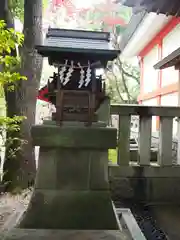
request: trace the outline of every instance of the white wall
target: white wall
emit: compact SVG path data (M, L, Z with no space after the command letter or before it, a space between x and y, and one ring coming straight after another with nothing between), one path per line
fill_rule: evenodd
M161 98L161 105L164 106L178 106L178 94L176 91L175 93L171 93L163 96Z
M158 70L154 70L153 65L159 61L158 58L158 49L156 45L145 57L144 60L143 82L143 92L144 94L152 91L157 89L158 83ZM162 58L166 57L167 56L179 47L180 47L180 24L178 24L163 40ZM177 83L179 78L179 74L177 70L173 69L175 68L173 67L165 69L162 72L162 87L166 86L170 84ZM161 97L161 105L164 106L177 106L178 104L178 93L170 93L172 94L168 94ZM143 101L142 105L153 106L157 106L157 98L154 98L154 99ZM152 131L156 131L156 117L153 117L152 124ZM176 134L177 130L177 123L174 119L173 128L173 134Z
M163 49L162 56L163 58L167 56L179 47L180 47L180 40L179 42L180 34L180 24L178 24L170 33L166 35L166 36L163 40Z
M178 70L174 70L176 69L174 67L170 67L170 68L163 69L162 72L162 81L161 86L163 87L168 85L171 84L178 82L179 76Z
M156 70L152 67L159 61L158 58L158 48L156 45L144 58L143 80L143 94L148 93L153 91L157 88L158 74L158 70ZM179 47L180 47L180 41L178 40L180 37L180 24L178 24L163 40L162 49L162 58L166 57L167 56ZM175 83L178 81L178 71L173 68L175 67L173 67L162 70L162 87Z
M163 39L162 50L162 58L166 57L175 50L180 47L180 40L179 42L180 34L180 24L179 24ZM169 67L171 68L164 69L162 72L162 86L165 86L174 83L178 81L178 71L173 68L175 67Z
M158 70L156 70L153 68L154 64L158 62L158 47L156 46L144 57L144 61L143 78L143 94L148 93L153 91L157 88L158 78Z

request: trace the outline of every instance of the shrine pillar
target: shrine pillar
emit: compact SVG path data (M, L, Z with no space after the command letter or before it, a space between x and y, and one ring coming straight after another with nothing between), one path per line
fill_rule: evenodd
M116 129L107 127L105 123L100 122L92 123L92 126L86 127L84 123L76 122L64 122L62 126L57 126L55 122L51 121L45 121L43 125L37 125L32 127L32 138L35 146L40 146L40 152L39 161L35 185L34 192L28 208L21 221L19 226L20 228L43 229L77 229L81 230L98 229L106 229L113 230L118 229L118 224L111 200L108 181L108 149L116 148Z

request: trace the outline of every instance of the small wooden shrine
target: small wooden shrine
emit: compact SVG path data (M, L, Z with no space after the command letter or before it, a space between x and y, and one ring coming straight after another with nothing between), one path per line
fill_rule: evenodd
M98 77L95 70L106 67L108 61L111 61L116 58L120 51L113 49L110 45L110 34L106 32L98 32L77 30L59 29L54 29L50 28L47 33L44 45L36 46L37 52L44 57L48 57L49 64L57 68L57 72L53 74L53 76L49 78L47 85L40 89L38 98L42 100L47 101L55 105L56 109L56 113L54 113L52 117L59 125L64 121L80 121L91 125L92 122L97 120L95 112L106 97L105 90L105 83L100 74Z

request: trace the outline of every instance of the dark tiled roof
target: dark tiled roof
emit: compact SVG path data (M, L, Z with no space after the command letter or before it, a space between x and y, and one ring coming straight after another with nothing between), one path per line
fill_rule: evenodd
M45 40L44 45L52 47L65 48L83 49L94 49L109 50L113 49L110 45L110 43L104 40L88 39L74 38L67 37L69 38L61 37L62 38L56 37L49 37Z
M77 38L93 40L102 40L109 41L110 39L110 34L109 32L91 31L81 30L63 29L53 28L49 28L48 30L47 37L58 37L73 38Z
M47 32L47 37L44 44L48 46L54 47L65 48L69 48L69 47L77 49L95 49L108 50L112 49L112 47L110 43L110 34L107 32L97 32L87 31L77 30L57 29L49 29L48 34Z
M137 11L145 10L148 12L155 12L165 14L167 15L180 16L180 0L117 0L117 2L121 2L124 5L131 7L133 7L134 12L139 12Z
M48 49L52 51L73 52L82 52L86 53L90 52L101 53L113 54L113 53L117 55L119 51L113 49L110 42L110 33L106 32L98 32L78 30L60 29L49 29L45 41L44 39L44 43L42 46L38 46L36 47L39 51L43 51L43 49Z

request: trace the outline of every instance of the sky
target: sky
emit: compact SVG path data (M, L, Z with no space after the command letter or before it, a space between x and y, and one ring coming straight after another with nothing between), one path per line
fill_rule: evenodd
M23 24L19 21L21 20L15 18L14 21L15 26L15 30L19 32L22 32L23 28Z

